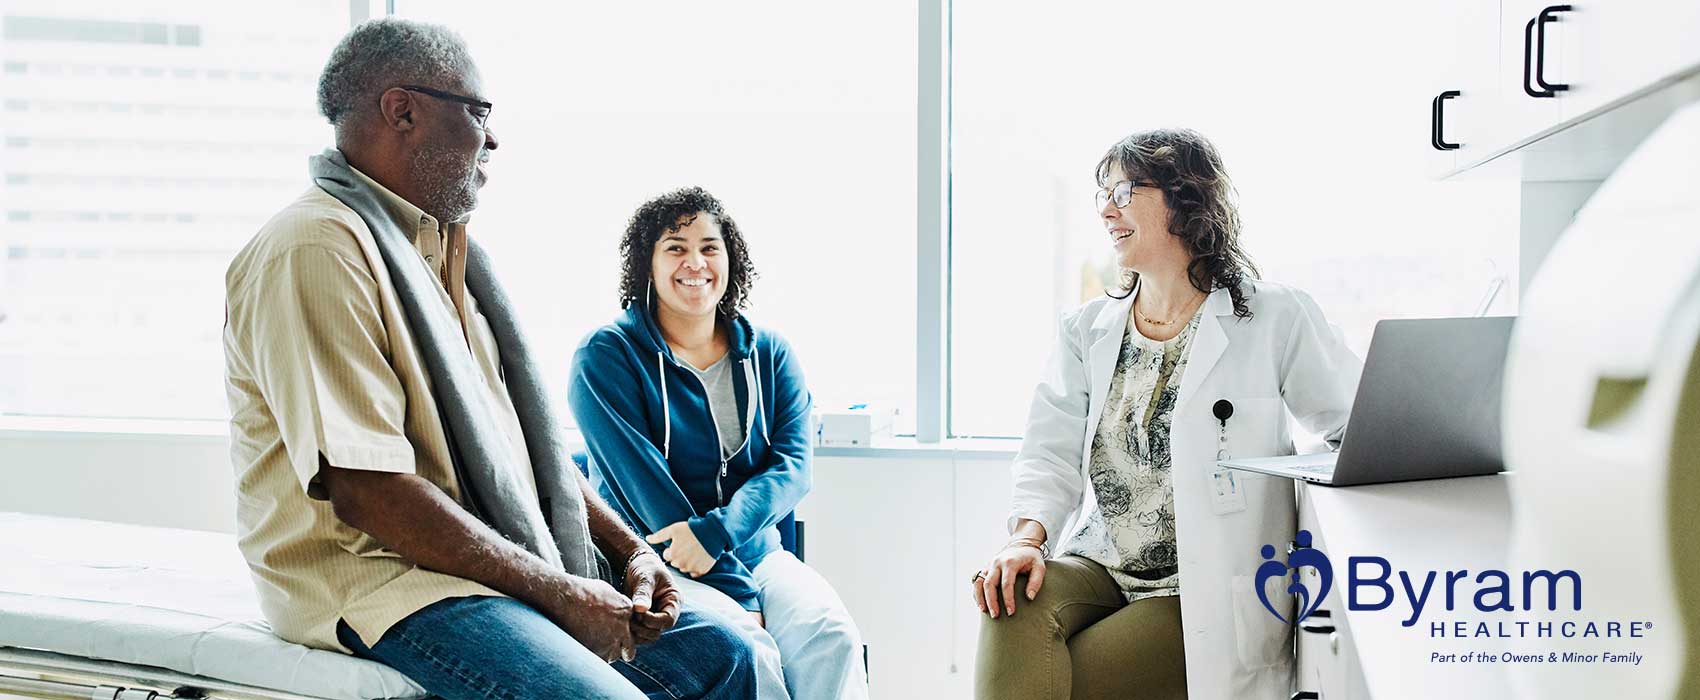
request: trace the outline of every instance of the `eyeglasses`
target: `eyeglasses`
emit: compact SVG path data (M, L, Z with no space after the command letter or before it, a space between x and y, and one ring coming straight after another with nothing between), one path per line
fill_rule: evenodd
M1095 194L1095 209L1102 210L1107 202L1113 202L1117 208L1126 207L1131 201L1133 187L1144 187L1159 188L1158 184L1151 181L1131 181L1125 180L1115 183L1112 187L1099 189Z
M474 98L418 85L400 85L399 88L410 92L414 92L475 107L481 110L472 112L475 121L480 129L487 129L487 123L493 107L492 103Z

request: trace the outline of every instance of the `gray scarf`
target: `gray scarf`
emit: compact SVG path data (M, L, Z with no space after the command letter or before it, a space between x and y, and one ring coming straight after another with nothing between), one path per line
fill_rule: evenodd
M498 345L501 368L522 429L536 479L541 511L527 507L520 489L525 488L505 460L506 440L483 400L475 363L465 342L460 321L441 301L440 286L407 233L418 222L408 222L405 230L384 205L381 195L351 169L340 150L330 149L308 161L313 183L352 209L370 229L423 357L463 495L463 506L496 531L570 574L601 579L608 567L591 540L575 466L569 460L540 375L508 301L481 246L468 240L466 286L490 325Z

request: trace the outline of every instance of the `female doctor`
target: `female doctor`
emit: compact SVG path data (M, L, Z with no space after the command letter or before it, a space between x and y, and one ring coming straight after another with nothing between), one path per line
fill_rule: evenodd
M1215 147L1191 130L1158 130L1133 135L1114 145L1097 166L1097 207L1124 276L1122 288L1062 316L1056 349L1035 392L1021 449L1014 463L1010 540L972 580L974 597L983 613L976 674L977 698L1286 698L1292 689L1291 627L1264 610L1253 582L1264 543L1283 548L1296 530L1293 484L1284 479L1217 469L1218 458L1293 454L1286 413L1335 446L1342 437L1361 364L1303 291L1260 280L1243 250L1232 188ZM1292 601L1276 579L1269 587L1268 600L1290 620Z

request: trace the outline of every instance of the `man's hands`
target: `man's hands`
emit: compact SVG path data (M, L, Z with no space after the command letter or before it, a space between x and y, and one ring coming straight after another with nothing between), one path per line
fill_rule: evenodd
M630 560L625 573L627 592L631 599L632 614L630 624L631 634L636 644L641 645L651 643L677 622L680 604L680 596L661 559L648 549Z
M632 558L625 572L625 594L599 579L569 577L560 594L552 598L542 612L581 644L607 661L620 660L630 661L635 655L637 646L651 643L676 624L681 603L681 597L664 565L650 552Z
M656 544L669 543L662 555L668 563L694 578L707 573L714 565L716 558L706 551L685 521L680 521L665 527L646 538L647 543Z
M588 649L606 661L621 660L629 661L636 655L633 628L633 601L609 584L597 579L568 576L567 581L558 594L545 598L542 613Z

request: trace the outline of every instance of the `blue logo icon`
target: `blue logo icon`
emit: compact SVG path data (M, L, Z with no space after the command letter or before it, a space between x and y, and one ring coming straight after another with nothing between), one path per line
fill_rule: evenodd
M1325 553L1311 547L1312 535L1308 530L1299 530L1294 541L1296 548L1289 555L1287 562L1275 561L1276 547L1265 544L1260 551L1264 560L1257 570L1255 578L1256 591L1264 607L1279 620L1292 625L1306 618L1319 607L1331 588L1333 576L1331 563ZM1298 600L1296 619L1291 621L1284 618L1268 600L1266 581L1290 575L1291 581L1285 592L1296 596ZM1315 570L1320 582L1319 591L1313 596L1306 585L1300 581L1300 569L1307 566Z

